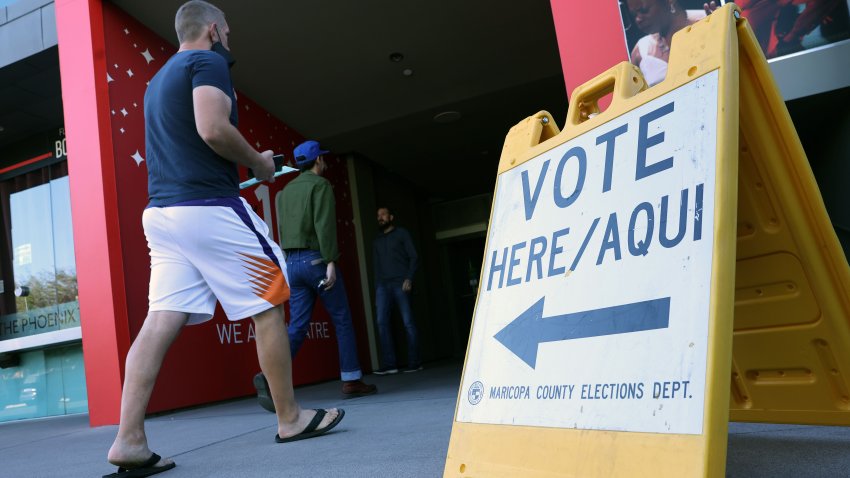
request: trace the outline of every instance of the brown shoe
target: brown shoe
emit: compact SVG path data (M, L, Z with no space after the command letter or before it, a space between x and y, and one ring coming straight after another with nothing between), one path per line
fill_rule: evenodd
M342 393L348 398L358 397L375 394L377 391L377 387L372 384L366 384L361 380L343 381Z

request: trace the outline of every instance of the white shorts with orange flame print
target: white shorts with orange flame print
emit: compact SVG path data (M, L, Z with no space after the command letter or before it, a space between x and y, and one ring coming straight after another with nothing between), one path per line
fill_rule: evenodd
M230 320L238 320L255 315L288 300L290 293L286 273L286 266L280 248L269 236L269 230L265 222L257 216L246 201L240 197L195 200L164 207L148 207L143 214L143 225L151 256L151 274L149 294L149 310L184 312L190 314L189 325L205 322L211 318L218 300Z

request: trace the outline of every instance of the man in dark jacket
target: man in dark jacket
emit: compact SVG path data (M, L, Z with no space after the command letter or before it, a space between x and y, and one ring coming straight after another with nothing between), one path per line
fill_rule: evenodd
M373 252L376 287L376 298L379 334L381 343L382 367L373 373L381 375L398 373L392 334L391 319L392 304L397 305L402 317L408 341L408 363L404 372L415 372L423 369L419 353L418 334L410 304L410 293L412 289L413 276L418 264L418 256L413 246L409 232L405 228L394 226L394 217L388 207L380 207L377 212L377 220L380 231L373 244Z

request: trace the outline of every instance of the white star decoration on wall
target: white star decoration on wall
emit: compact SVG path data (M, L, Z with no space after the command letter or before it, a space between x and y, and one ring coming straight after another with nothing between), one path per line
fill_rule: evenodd
M141 99L146 88L135 80L129 81L137 77L148 87L151 83L150 78L161 67L159 57L167 59L171 52L160 46L161 53L152 54L158 49L156 44L151 45L146 38L136 38L140 32L133 33L134 39L120 37L120 33L113 31L118 34L117 43L121 45L120 51L121 55L107 57L107 61L111 60L115 73L114 77L107 69L107 81L110 91L111 113L114 117L110 130L119 133L116 138L116 156L132 159L138 167L132 178L146 171L140 167L146 160L142 152L144 148L143 121L142 109L144 105ZM250 129L249 141L253 138L256 149L285 149L282 144L279 148L275 139L282 135L280 131L288 130L287 126L271 124L268 128ZM246 101L243 105L246 117L261 120L263 113L267 118L271 118L271 114L258 105L250 104ZM260 136L268 136L268 146L258 140ZM136 53L145 59L145 65L141 64ZM125 35L130 35L129 29L123 28ZM131 119L129 112L131 108L135 110ZM121 71L125 72L128 79L123 79ZM292 160L287 157L287 164L294 164ZM285 144L288 138L282 138L281 143ZM113 107L123 103L120 109ZM156 60L156 65L150 66ZM127 162L124 167L130 167ZM123 115L119 120L118 114ZM272 127L275 132L271 134Z

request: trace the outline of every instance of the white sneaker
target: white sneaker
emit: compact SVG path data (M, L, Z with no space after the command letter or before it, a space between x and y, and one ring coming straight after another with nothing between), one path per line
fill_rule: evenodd
M400 371L396 368L383 368L375 370L372 372L377 375L385 375L396 374Z

